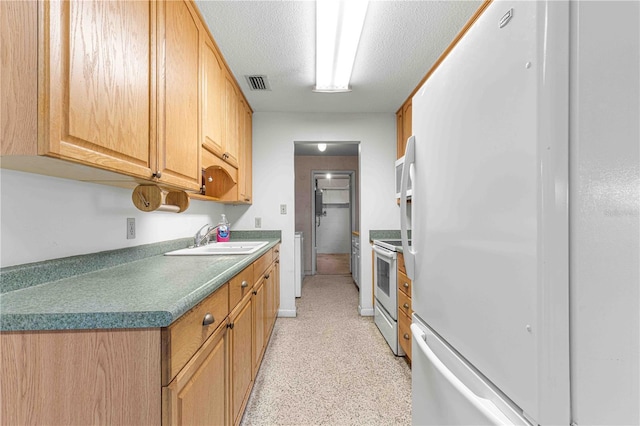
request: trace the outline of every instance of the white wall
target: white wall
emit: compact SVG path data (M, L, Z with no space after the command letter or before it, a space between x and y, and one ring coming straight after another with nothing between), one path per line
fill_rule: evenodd
M0 169L1 194L0 199L0 259L2 267L133 246L193 236L203 224L217 224L226 206L218 203L199 201L191 201L189 208L184 213L154 212L143 212L134 207L131 198L132 190L9 170ZM136 218L136 239L126 240L126 218Z
M256 112L253 119L253 206L229 207L228 214L235 226L244 229L254 229L254 218L262 217L262 229L276 229L282 231L281 261L281 301L280 316L295 315L294 271L294 243L295 221L294 214L295 198L294 141L345 141L360 142L360 204L361 208L360 229L361 239L364 243L361 249L361 284L360 299L360 313L366 315L373 315L371 278L371 250L367 242L370 229L399 229L399 210L395 202L394 183L394 163L396 156L396 119L394 113L356 114L278 113ZM280 215L280 204L287 204L287 215Z

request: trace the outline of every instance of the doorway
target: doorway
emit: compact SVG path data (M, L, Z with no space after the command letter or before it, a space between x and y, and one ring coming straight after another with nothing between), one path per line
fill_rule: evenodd
M354 202L353 179L354 171L339 171L323 170L312 172L313 191L315 195L312 199L312 211L314 215L314 225L312 235L312 244L315 254L315 261L314 274L331 275L347 275L351 273L351 240L354 218Z
M344 232L349 240L353 231L359 231L359 154L360 146L359 142L308 142L294 141L295 183L295 231L302 235L302 255L304 276L315 275L317 271L317 228L324 230L329 220L333 218L333 213L340 209L341 213L348 212L349 221ZM348 178L349 196L348 209L345 201L331 202L332 206L327 211L327 216L320 216L320 227L316 227L315 194L316 184L314 175L317 174L320 179L326 178L326 173L332 173L334 177ZM322 143L326 145L325 150L321 152L317 146ZM343 193L339 196L344 196L345 190L339 191L330 189L327 191L337 191Z

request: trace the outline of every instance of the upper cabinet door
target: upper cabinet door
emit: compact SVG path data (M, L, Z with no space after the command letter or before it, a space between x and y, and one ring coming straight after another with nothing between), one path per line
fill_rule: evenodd
M230 74L225 74L225 128L224 139L225 155L224 160L235 167L238 167L239 137L238 120L238 107L239 97L237 91L235 82L233 78Z
M244 100L240 97L239 108L239 132L240 136L239 141L239 162L238 185L238 201L245 203L251 203L252 199L252 112Z
M201 184L199 122L199 93L200 37L202 30L199 18L191 3L186 1L166 1L159 4L159 20L160 36L158 42L160 97L158 152L157 151L159 179L164 182L188 189L199 190Z
M224 152L223 136L224 130L225 84L225 67L212 40L206 35L202 44L203 64L203 97L202 101L203 113L203 133L202 146L222 159Z
M151 178L154 165L150 145L155 139L155 95L156 91L155 70L155 53L152 47L155 32L156 3L137 1L50 1L41 3L42 28L44 44L40 45L44 78L40 92L43 130L38 153L66 159L144 178Z

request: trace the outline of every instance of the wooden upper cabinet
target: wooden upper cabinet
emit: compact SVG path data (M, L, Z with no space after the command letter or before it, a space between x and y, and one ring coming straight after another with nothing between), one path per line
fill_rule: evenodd
M403 126L403 122L402 107L397 111L396 116L397 142L397 160L404 155L404 151L405 149L404 145Z
M0 2L0 16L6 17L0 26L0 42L3 54L0 143L3 167L67 178L129 186L145 181L155 182L170 187L199 192L202 185L202 170L214 165L223 167L234 187L218 199L225 202L238 202L237 174L240 163L252 166L242 151L248 134L246 128L248 106L240 107L240 100L246 101L193 2L189 0L133 1L129 0L51 0L39 2ZM250 196L250 189L242 191L244 203ZM52 158L65 160L90 167L69 164ZM242 176L251 175L250 170L242 170Z
M412 134L412 100L410 99L403 104L396 114L397 118L397 159L403 156L405 152L407 140Z
M154 43L156 28L156 2L122 1L107 2L99 1L50 1L41 3L40 17L43 21L44 45L40 46L44 78L40 109L43 113L43 128L46 132L39 145L38 154L53 156L149 179L156 169L151 145L155 140L156 73Z
M240 118L239 128L240 136L238 187L238 201L245 203L251 203L252 199L252 112L248 105L241 98L240 103L239 120Z
M225 161L231 164L235 167L238 167L239 136L238 127L238 106L239 98L235 82L233 78L230 74L225 74L225 131L224 135Z
M161 57L162 70L159 74L161 104L158 147L159 179L170 184L199 191L201 184L199 122L200 122L199 109L200 37L202 30L199 17L191 2L185 1L166 1L159 4L159 19L162 37L158 44L158 53Z
M217 49L212 40L207 35L203 39L202 48L203 62L202 101L203 123L202 147L219 157L222 158L224 154L224 146L223 135L224 131L225 85L225 66L217 51Z

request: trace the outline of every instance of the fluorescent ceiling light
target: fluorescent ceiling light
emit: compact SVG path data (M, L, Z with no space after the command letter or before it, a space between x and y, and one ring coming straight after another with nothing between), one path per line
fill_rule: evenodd
M349 92L349 82L368 6L368 0L316 0L316 85L313 91L320 92Z
M319 143L317 146L319 151L322 152L324 152L326 150L327 146L325 143Z

